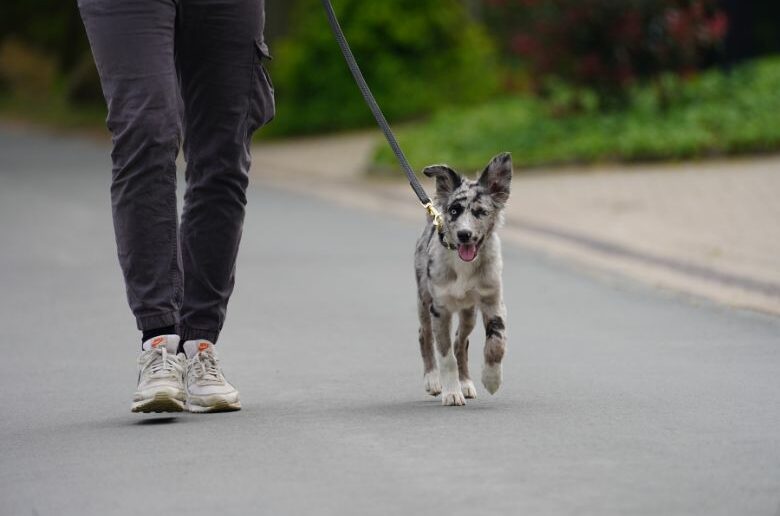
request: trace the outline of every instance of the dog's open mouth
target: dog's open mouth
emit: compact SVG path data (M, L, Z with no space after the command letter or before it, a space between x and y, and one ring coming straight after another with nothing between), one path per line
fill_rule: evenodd
M471 262L476 258L478 251L478 244L459 244L457 249L460 259L466 262Z

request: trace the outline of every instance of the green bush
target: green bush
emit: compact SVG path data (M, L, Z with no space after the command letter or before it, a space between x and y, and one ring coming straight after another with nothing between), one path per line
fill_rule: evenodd
M0 43L12 38L46 55L56 66L58 72L67 72L89 49L86 35L80 17L76 1L48 0L3 0L0 4Z
M449 109L435 115L429 122L406 127L398 133L399 140L414 167L418 169L433 162L446 162L464 169L478 169L491 156L501 151L512 151L515 165L526 166L613 161L634 161L693 158L706 156L768 151L780 149L780 125L777 121L780 104L780 56L746 63L729 73L712 70L686 80L670 75L662 78L662 86L656 83L635 87L630 92L629 108L604 113L596 110L561 117L546 103L531 97L506 98L468 109ZM375 160L377 169L396 168L395 158L385 145L380 144ZM658 94L659 87L666 93L663 97Z
M366 79L389 120L397 121L425 114L443 106L484 100L497 89L494 48L482 28L470 20L460 0L371 0L335 0L334 7ZM270 66L277 94L277 117L267 130L274 134L308 133L369 126L373 120L354 83L331 32L321 6L315 0L300 0L293 14L292 32L273 49L275 57Z
M0 46L0 90L21 98L35 100L45 98L50 95L54 87L56 76L56 65L46 54L16 39L8 38Z

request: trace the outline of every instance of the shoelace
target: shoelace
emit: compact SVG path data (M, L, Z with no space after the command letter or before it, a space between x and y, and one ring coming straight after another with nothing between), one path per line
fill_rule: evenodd
M203 351L196 354L193 361L193 365L196 378L199 382L207 382L222 383L218 361L214 354L208 351Z
M180 373L182 369L180 365L175 359L175 355L170 354L164 346L154 348L149 351L150 355L150 359L147 361L146 366L151 375L159 377ZM158 357L154 355L161 355Z

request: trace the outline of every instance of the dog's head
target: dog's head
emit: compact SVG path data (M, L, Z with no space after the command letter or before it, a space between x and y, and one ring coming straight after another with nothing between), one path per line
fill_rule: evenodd
M423 172L426 176L436 178L436 203L441 211L445 222L444 233L447 241L457 246L458 255L462 260L469 262L475 259L483 243L491 234L502 219L502 211L509 197L512 174L512 161L509 153L502 153L492 159L476 181L465 178L446 165L433 165L425 168Z

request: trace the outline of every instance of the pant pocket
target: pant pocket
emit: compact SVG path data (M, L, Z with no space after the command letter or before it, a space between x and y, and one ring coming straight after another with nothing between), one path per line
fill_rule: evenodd
M269 123L275 117L275 98L273 85L269 74L265 67L265 61L272 59L264 42L255 41L255 55L252 91L250 95L250 102L248 118L248 131L250 135L259 128Z

